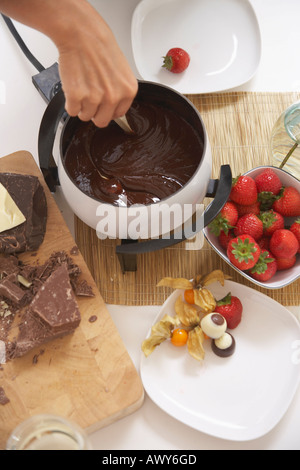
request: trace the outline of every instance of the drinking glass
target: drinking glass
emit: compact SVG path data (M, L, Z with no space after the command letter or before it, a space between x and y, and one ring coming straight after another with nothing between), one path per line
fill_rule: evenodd
M58 416L44 414L33 416L26 420L16 427L7 441L6 450L91 450L91 446L85 433L78 425Z
M278 119L275 124L272 131L270 143L273 161L273 165L280 168L283 168L298 179L300 179L300 101L293 104L284 111Z

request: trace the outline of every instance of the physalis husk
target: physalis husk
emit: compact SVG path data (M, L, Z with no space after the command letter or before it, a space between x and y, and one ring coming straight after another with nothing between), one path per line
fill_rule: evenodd
M195 289L194 292L194 299L195 305L199 306L202 311L208 314L214 312L216 305L216 301L213 295L208 289L204 288L199 288L201 289Z
M202 276L196 276L195 280L194 281L195 284L201 286L207 286L215 282L220 282L221 285L224 286L225 280L229 278L230 277L226 275L220 270L215 270L210 273L206 275Z
M180 294L175 303L175 312L182 325L188 327L194 327L199 324L200 319L199 317L199 313L197 309L191 305L185 303L181 295Z
M180 321L177 317L173 317L168 315L165 315L162 320L158 322L152 327L150 336L142 343L142 350L147 358L152 353L155 348L161 344L162 342L171 337L172 332L175 326L180 326Z
M190 281L186 279L182 278L178 278L164 277L157 285L157 287L170 287L176 289L192 289L194 284Z
M197 326L189 332L187 344L189 354L194 358L199 361L200 361L204 360L205 356L204 344L205 338L204 334L200 326Z

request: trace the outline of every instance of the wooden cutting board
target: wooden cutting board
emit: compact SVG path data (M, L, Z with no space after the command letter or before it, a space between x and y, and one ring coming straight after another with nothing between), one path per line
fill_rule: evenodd
M82 276L92 287L95 294L94 298L77 298L82 318L81 324L73 335L54 341L29 353L24 357L4 364L0 369L0 384L10 401L7 405L0 405L0 449L4 448L9 435L18 424L32 415L43 413L55 414L72 420L88 432L92 432L117 420L137 410L143 403L144 392L140 378L131 360L91 275L80 253L71 256L82 271ZM76 244L50 192L47 187L32 155L23 150L0 159L0 172L11 172L38 176L45 190L48 204L48 219L45 240L34 257L30 253L19 255L21 259L32 264L42 263L54 252L63 250L69 253ZM92 324L89 320L94 314L98 319ZM33 361L34 355L38 355L38 362ZM39 354L42 348L45 353Z

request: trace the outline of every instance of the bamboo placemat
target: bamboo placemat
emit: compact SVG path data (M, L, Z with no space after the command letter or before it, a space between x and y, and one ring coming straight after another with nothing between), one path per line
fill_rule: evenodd
M202 249L198 251L187 251L183 242L170 248L147 254L137 255L137 271L122 273L115 249L120 240L98 240L95 231L76 218L75 225L76 241L106 303L120 305L161 305L170 293L169 289L157 288L156 284L164 276L192 278L197 274L219 268L231 276L233 280L261 291L286 306L300 305L300 280L281 290L270 290L257 287L235 271L223 261L205 241ZM220 165L230 163L233 175L237 175L257 166L272 164L269 147L270 135L274 124L281 113L294 102L300 99L300 93L271 93L234 92L218 94L188 95L188 97L200 111L207 130L212 149L213 161L213 178L218 178Z

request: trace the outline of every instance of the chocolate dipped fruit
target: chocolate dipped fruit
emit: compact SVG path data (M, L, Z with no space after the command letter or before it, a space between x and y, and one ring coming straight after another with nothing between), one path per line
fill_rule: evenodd
M230 333L226 332L218 339L213 339L211 344L212 350L216 355L222 358L226 358L231 356L234 354L236 347L236 343L234 338Z
M213 339L217 339L221 337L226 331L227 327L227 323L224 317L218 313L213 312L205 316L201 321L201 327L203 332L209 337Z

